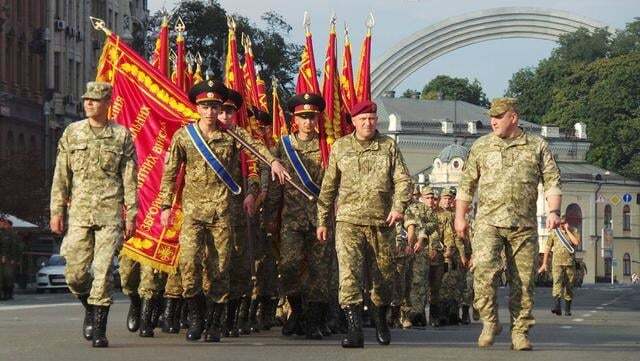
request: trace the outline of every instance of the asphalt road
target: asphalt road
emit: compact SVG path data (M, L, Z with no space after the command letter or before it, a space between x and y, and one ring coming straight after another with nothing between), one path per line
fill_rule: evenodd
M18 294L15 300L0 302L0 360L172 360L371 360L505 360L514 361L521 360L640 361L640 287L632 287L600 285L578 289L572 317L558 317L550 313L551 300L549 287L536 289L536 311L537 325L531 330L534 352L517 352L509 350L510 340L507 326L492 348L480 350L475 344L481 328L479 323L463 326L392 331L392 345L384 347L375 343L372 329L365 329L366 345L364 349L346 350L341 348L339 335L319 341L308 341L302 338L283 338L279 329L234 339L225 339L219 344L187 343L184 339L184 332L178 335L167 335L157 331L154 339L143 339L126 331L125 322L128 303L119 293L110 314L108 332L110 347L106 349L94 349L81 337L82 307L69 293L43 294ZM501 321L509 321L504 307L507 303L507 293L503 288L500 293Z

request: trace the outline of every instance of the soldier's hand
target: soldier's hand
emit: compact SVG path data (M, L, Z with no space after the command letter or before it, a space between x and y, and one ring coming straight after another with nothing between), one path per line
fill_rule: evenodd
M548 267L546 263L543 263L539 268L537 272L539 274L544 273L542 272L546 272L548 271Z
M316 232L318 241L322 244L326 243L326 242L328 238L328 228L323 226L319 226L321 227L317 227L317 231Z
M133 236L135 232L135 222L129 222L128 220L125 224L125 240L127 240Z
M256 208L256 199L253 194L248 194L245 198L243 202L243 208L245 213L250 216L253 216L255 212Z
M413 254L413 247L409 245L405 247L404 252L405 255L409 255Z
M424 250L424 243L423 241L419 241L414 244L413 251L414 254L418 254Z
M160 220L163 227L167 227L170 225L171 209L166 209L161 212Z
M550 213L547 215L546 224L546 228L550 230L558 228L560 225L560 217L555 213Z
M437 257L437 251L435 249L431 249L429 253L429 257L431 261L435 261Z
M461 262L462 267L467 268L469 263L469 262L466 256L465 255L461 255L460 260L460 264Z
M403 214L399 212L395 211L391 211L388 216L386 220L387 223L389 227L393 226L400 221L402 221L403 217Z
M454 227L457 235L462 239L466 239L466 236L469 225L467 220L463 217L461 218L457 217L455 218Z
M55 215L51 217L50 222L50 228L53 233L58 234L60 235L64 233L64 216L62 215Z
M274 160L271 164L271 170L272 180L275 180L277 176L280 183L280 184L284 184L286 180L291 179L291 177L284 166L277 160Z

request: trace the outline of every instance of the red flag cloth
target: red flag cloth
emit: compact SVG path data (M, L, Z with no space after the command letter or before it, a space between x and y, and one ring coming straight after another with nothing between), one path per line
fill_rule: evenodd
M170 273L174 273L179 249L178 236L180 229L182 218L178 195L175 200L172 209L175 221L172 226L165 228L160 223L159 191L166 153L170 145L173 134L182 126L199 117L196 110L182 90L176 87L166 76L131 49L116 36L111 34L106 40L98 66L97 80L109 82L113 85L113 101L110 111L110 117L116 122L128 128L133 138L138 161L138 210L135 235L124 243L122 252L133 259L154 268Z
M334 141L342 135L341 123L342 113L341 98L337 65L337 51L335 25L332 23L331 25L323 74L323 90L322 94L326 105L324 110L322 122L324 124L319 124L321 158L323 166L326 167L328 163L330 148Z
M257 77L255 69L254 59L250 41L246 36L243 41L244 53L244 63L243 70L245 78L246 95L246 101L254 107L258 107L259 102L258 97L258 92Z
M280 101L277 90L277 84L275 81L272 86L272 133L273 141L277 144L280 140L281 136L289 134L286 123L284 112L281 106Z
M313 47L312 35L308 30L306 33L306 42L301 56L301 60L297 82L295 91L299 94L307 92L312 93L320 94L320 89L317 77Z
M169 38L168 19L165 15L162 21L158 38L156 41L155 48L150 63L159 70L159 72L165 76L170 76L169 61Z
M176 40L177 51L176 52L176 84L178 88L182 89L185 93L189 91L187 79L186 63L185 56L186 58L185 43L184 37L179 33Z
M237 47L237 41L235 31L235 22L231 19L229 19L227 50L225 66L225 85L229 88L234 90L241 94L241 95L246 100L245 87L245 77L239 62ZM241 154L242 170L243 177L258 177L258 167L255 161L244 149ZM248 120L247 107L247 102L243 100L243 103L236 113L235 120L236 124L241 127L246 129L252 136L258 138L258 135L255 134Z
M343 99L343 103L348 111L356 102L356 96L354 84L352 61L351 45L347 34L345 34L345 39L343 55L342 61L341 82L342 95Z
M360 64L358 74L356 91L357 101L371 100L371 92L370 69L371 45L371 28L368 28L367 33L362 46L360 57Z

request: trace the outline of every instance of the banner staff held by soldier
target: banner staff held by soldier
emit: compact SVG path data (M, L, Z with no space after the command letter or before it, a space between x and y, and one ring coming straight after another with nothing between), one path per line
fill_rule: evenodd
M113 258L119 253L124 237L131 237L135 229L135 220L137 209L136 191L137 178L136 155L131 135L127 129L110 121L107 116L111 101L112 87L108 82L88 82L86 93L82 96L86 119L69 125L58 142L58 151L51 192L51 211L50 228L56 234L65 234L61 248L61 254L66 260L65 277L71 292L80 299L85 308L83 332L85 338L92 341L93 347L107 347L106 328L109 309L111 303ZM65 220L68 226L65 230ZM123 227L123 213L125 218Z
M543 138L526 132L518 126L519 113L516 99L510 98L493 99L489 113L493 132L476 140L471 148L457 195L455 229L460 237L466 237L469 225L465 216L474 195L478 194L478 211L474 225L473 254L475 299L474 306L479 312L484 326L478 341L478 347L490 347L502 329L498 319L497 286L496 278L502 264L501 253L505 251L507 270L510 281L510 313L512 349L517 350L532 350L527 331L535 324L533 315L535 263L538 252L538 244L536 214L538 191L538 184L542 183L548 211L546 221L547 230L559 227L561 201L560 172L547 143Z
M376 128L378 122L377 107L374 102L366 100L353 106L351 112L354 132L337 140L333 145L318 199L318 220L317 237L320 242L328 242L329 216L334 207L334 202L338 200L336 215L336 248L339 266L339 302L345 311L348 323L348 333L341 346L349 348L365 347L362 328L363 286L363 266L366 259L373 287L371 298L373 302L377 342L383 345L390 344L390 335L386 320L386 315L393 298L393 282L395 275L394 253L395 245L395 224L403 220L403 213L411 197L411 179L401 153L393 139L378 132Z

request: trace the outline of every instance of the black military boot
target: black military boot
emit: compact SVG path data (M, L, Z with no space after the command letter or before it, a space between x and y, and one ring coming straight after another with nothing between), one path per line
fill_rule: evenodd
M221 338L222 319L226 306L224 303L219 303L211 302L211 305L208 309L207 315L208 321L208 326L205 332L204 339L205 342L220 342Z
M184 329L188 329L190 324L189 318L188 315L188 307L186 299L183 298L179 308L178 307L177 317L179 318L180 328Z
M179 333L180 328L179 317L177 311L180 305L181 301L179 298L166 298L163 319L164 317L164 322L162 326L162 332L167 333Z
M78 297L84 307L85 311L85 316L83 322L83 335L85 339L89 341L93 339L93 334L94 328L93 324L94 314L94 306L89 304L88 303L88 295L83 295Z
M572 315L571 310L571 300L565 300L565 316L570 316Z
M441 322L440 317L441 308L439 304L431 304L429 308L429 323L431 326L436 328L441 326Z
M130 332L134 332L138 331L140 324L141 297L137 294L131 294L130 297L130 303L129 310L127 316L127 328Z
M554 307L551 311L553 313L559 316L562 315L561 306L561 300L560 298L556 298L555 297L554 302L555 300Z
M386 319L389 307L388 305L383 305L385 306L374 307L374 320L376 328L376 338L377 342L381 345L389 345L390 341L390 331L387 324Z
M152 309L151 324L154 329L159 326L159 322L162 314L163 306L163 297L161 296L155 296L151 299L152 301Z
M304 328L302 325L303 312L302 299L301 295L292 295L287 297L291 311L289 316L286 321L284 326L282 328L282 334L285 336L290 336L294 334L305 335Z
M240 333L244 335L248 335L251 333L251 329L249 323L250 302L251 303L250 297L243 296L240 300L237 319L236 328Z
M249 326L252 333L260 333L260 325L258 321L258 312L263 313L264 311L264 305L262 301L262 297L259 296L252 300L249 309Z
M92 341L92 346L100 348L108 347L108 340L106 336L106 330L109 310L109 306L94 306L94 320L93 318L94 329Z
M200 294L193 297L185 299L188 313L189 327L187 331L186 338L189 341L196 341L200 339L202 335L203 329L203 324L202 305L204 296Z
M362 305L349 305L344 308L344 312L346 317L347 323L347 332L346 336L342 341L342 348L364 348L364 338L362 326Z
M154 335L153 319L154 301L153 299L144 299L143 297L142 302L140 320L139 337L153 337Z
M329 326L329 321L331 316L331 312L329 303L323 302L318 304L320 309L319 317L318 322L318 326L323 336L329 336L333 334L332 330Z
M270 330L274 326L275 322L274 318L278 303L278 299L269 297L265 295L261 302L261 312L259 312L259 318L261 325L261 329L266 331Z
M322 315L322 304L317 302L310 302L307 306L305 311L306 329L306 336L305 334L306 339L317 340L321 340L323 336L321 331Z
M397 328L401 327L400 325L401 307L396 305L392 305L394 306L391 306L391 311L388 317L387 322L388 326L391 328Z
M463 305L462 308L462 313L461 322L463 325L467 325L470 324L471 320L470 322L469 306L467 305Z
M238 309L240 301L239 299L228 300L227 307L225 333L225 337L239 337L240 333L238 325Z

